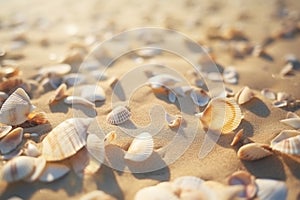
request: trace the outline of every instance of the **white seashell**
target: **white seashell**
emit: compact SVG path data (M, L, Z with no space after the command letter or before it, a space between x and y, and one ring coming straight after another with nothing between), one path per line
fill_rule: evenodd
M70 72L71 70L71 66L68 64L56 64L58 65L47 66L40 69L38 73L41 75L46 76L50 74L59 75L64 75Z
M175 128L179 127L182 121L182 117L181 115L177 115L174 117L170 115L167 113L165 115L166 122L167 121L169 127L174 128Z
M171 92L173 91L168 91L168 99L171 103L175 103L176 99L176 97L175 93Z
M56 90L54 95L51 99L50 97L49 104L52 104L66 97L67 95L67 88L66 84L62 83Z
M102 87L98 85L84 85L80 87L80 96L86 99L91 102L100 101L104 101L106 99L105 94L105 93Z
M104 144L107 145L111 143L111 142L117 138L117 135L115 131L113 131L109 132L105 137L104 140Z
M32 182L37 180L42 173L46 166L46 162L45 158L41 157L37 157L39 158L35 158L35 167L34 171L31 175L24 179L27 182Z
M136 54L141 57L146 58L154 57L155 56L161 54L162 50L157 48L145 48L147 49L143 49L136 51Z
M11 131L12 127L13 126L6 125L4 125L0 127L0 139L2 139L4 137Z
M64 101L67 104L72 105L76 104L85 106L86 107L93 108L93 109L95 108L95 104L82 97L76 96L69 96L65 98Z
M261 159L268 156L272 155L273 153L270 151L268 146L263 144L254 143L250 143L243 146L238 150L237 154L239 158L240 159L245 160L249 160L251 161Z
M27 115L35 109L35 108L31 103L29 97L26 93L22 88L18 88L15 92L12 93L4 103L1 108L0 113L0 122L5 124L12 125L18 125L26 121L27 119Z
M151 87L164 86L172 86L181 81L180 79L172 75L166 74L160 74L156 75L148 79L148 83L149 83Z
M240 141L243 136L243 134L244 130L242 129L238 131L234 137L230 145L233 146L234 146Z
M179 200L179 198L174 194L172 192L165 189L161 187L160 187L150 186L152 187L147 187L142 189L137 192L134 198L134 200L170 200Z
M3 166L1 174L2 174L2 178L9 183L18 181L23 179L29 176L34 171L35 165L35 158L31 157L23 156L18 156L9 161Z
M276 100L272 103L274 105L272 106L279 108L287 106L287 101L285 100L280 101Z
M236 172L235 172L229 177L228 182L229 185L243 185L245 188L244 194L240 195L241 197L245 197L248 199L253 199L255 196L257 192L257 187L255 183L255 177L248 173L249 172L242 171L238 171Z
M0 150L1 154L6 154L16 149L19 144L21 144L23 136L23 128L19 127L15 129L14 129L5 136L0 142Z
M57 161L62 160L69 157L73 155L83 147L86 145L87 130L89 126L93 120L92 118L72 118L63 122L56 127L43 139L42 144L42 156L46 158L47 161Z
M207 181L203 182L203 185L208 188L214 192L214 194L211 199L215 199L217 200L222 199L227 200L236 199L244 190L244 186L238 185L231 185L233 186L224 185L218 182L214 181Z
M281 76L285 76L290 74L293 70L293 65L291 63L287 63L281 70L279 73Z
M62 164L56 163L47 163L43 171L39 177L39 181L44 182L52 182L62 177L67 174L70 170L68 167Z
M280 101L285 101L289 99L290 97L290 95L284 92L278 92L277 95L277 100Z
M34 157L38 157L41 153L37 145L38 144L36 144L32 141L28 141L24 146L24 155Z
M63 82L64 82L69 86L74 86L75 84L78 85L82 84L86 82L86 76L82 75L84 74L70 73L72 74L65 75L63 78Z
M129 110L126 107L122 106L117 106L108 114L106 119L108 123L115 125L120 124L126 121L130 118L131 114Z
M206 91L202 89L200 89L196 88L198 89L193 89L190 94L190 96L195 104L199 106L203 106L207 105L208 101L209 103L210 98Z
M197 177L193 176L181 176L183 177L176 178L173 182L173 184L177 187L181 189L179 190L188 190L186 191L195 190L200 190L202 188L204 180L201 179Z
M267 98L271 100L275 100L276 98L276 93L272 92L270 89L266 88L262 90L261 89L261 94Z
M243 87L240 91L236 93L235 98L238 103L239 104L241 105L248 102L249 101L254 97L254 93L253 92L249 87L245 86L246 87Z
M256 183L258 187L258 191L257 196L259 199L266 200L274 200L278 199L283 200L287 199L287 193L288 191L286 183L282 181L267 179L256 179Z
M238 74L235 68L233 67L228 67L224 69L223 74L223 78L225 83L233 84L237 84L238 82L238 77L237 79Z
M84 195L79 199L82 200L116 200L116 198L112 197L113 196L107 194L100 190L96 190L91 192L90 192Z
M135 137L128 149L128 151L126 152L124 157L125 159L137 162L141 162L145 160L150 157L153 151L154 145L152 136L147 132L144 132Z
M89 134L87 137L87 145L86 147L90 155L100 163L102 163L104 160L104 141L100 139L97 135L93 134Z
M1 158L3 160L10 160L15 157L19 156L23 154L23 150L19 148L16 149L12 151L7 154L2 155Z
M292 127L296 129L300 129L300 118L297 114L290 112L287 113L287 118L279 121L281 122Z
M300 155L300 133L299 131L291 130L285 130L283 131L271 141L271 148L275 150L279 151L283 153L296 155Z
M223 78L221 74L216 72L211 72L207 74L207 78L212 81L221 82L223 81Z

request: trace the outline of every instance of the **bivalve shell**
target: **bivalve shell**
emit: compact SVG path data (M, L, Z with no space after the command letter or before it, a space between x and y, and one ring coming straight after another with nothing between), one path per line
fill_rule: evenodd
M255 143L251 143L243 146L238 150L237 154L239 158L243 160L247 160L251 161L261 159L265 157L269 156L273 154L269 149L271 148L267 146L267 145Z
M243 87L240 91L236 93L235 98L238 103L239 104L241 105L246 103L250 101L254 96L254 95L253 91L248 87L247 86Z
M6 154L16 149L18 145L22 142L23 134L23 128L19 127L18 127L7 134L0 142L0 150L1 154Z
M47 163L45 168L39 177L39 181L44 182L52 182L62 177L67 174L70 170L68 167L62 164L56 163Z
M117 125L122 123L126 121L130 118L131 114L131 113L126 107L122 106L116 106L107 116L107 122L111 123L109 124Z

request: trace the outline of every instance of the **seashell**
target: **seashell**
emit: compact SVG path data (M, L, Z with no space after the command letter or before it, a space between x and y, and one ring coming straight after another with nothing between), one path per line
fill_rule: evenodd
M102 87L98 85L84 85L80 87L81 93L80 91L80 96L86 99L91 102L100 101L104 101L106 99L105 94L105 93Z
M196 88L198 89L193 89L190 94L190 96L195 104L199 106L203 106L207 105L208 101L209 103L210 98L206 91L202 89L200 89Z
M31 174L32 174L35 168L35 158L31 157L23 156L18 156L9 161L3 166L2 171L2 178L9 183L18 181L23 179L27 177Z
M165 189L161 187L149 186L151 187L146 187L142 189L137 192L134 198L134 200L167 200L165 199L172 200L179 200L179 198L174 194L172 192Z
M291 74L293 70L293 65L291 63L287 63L280 71L279 73L281 76L285 76Z
M5 124L14 125L18 125L26 121L27 119L27 115L35 109L35 108L31 103L29 97L26 93L22 88L18 88L15 92L12 93L4 103L1 108L0 113L0 122Z
M113 76L114 77L110 77L107 81L107 83L110 87L114 87L118 81L118 78Z
M83 173L84 169L88 166L90 159L89 153L86 148L82 148L82 149L78 151L75 155L70 158L70 163L74 172L80 177L83 177Z
M56 75L61 76L66 74L70 72L71 70L71 66L68 64L55 64L57 65L46 66L40 69L38 73L39 74L45 76L52 75Z
M185 190L189 191L194 190L200 190L202 188L204 180L201 179L197 177L193 176L181 176L183 177L176 178L173 182L173 184L177 187L181 189L179 190Z
M145 160L150 157L153 151L154 145L153 139L151 135L147 132L144 132L136 136L130 145L127 152L125 154L124 159L125 159L137 162L141 162Z
M63 78L59 76L58 78L58 76L54 76L52 75L49 79L48 81L51 86L53 89L57 89L62 83L63 85Z
M237 84L238 80L237 75L238 77L238 74L235 68L233 67L228 67L224 69L223 74L223 78L225 83L233 84Z
M100 169L101 165L98 161L96 161L90 157L88 164L84 169L83 173L89 175L93 175Z
M86 76L82 74L74 73L70 73L72 74L65 75L63 78L63 82L64 82L69 86L79 85L85 83L86 81Z
M284 92L278 92L277 95L277 100L280 101L284 101L289 99L290 97L290 95Z
M29 176L24 179L27 182L33 182L37 180L40 176L44 170L46 166L46 161L44 157L39 157L34 159L35 163L34 161L35 168L34 172Z
M23 154L23 150L19 148L15 149L7 154L2 155L1 158L3 160L10 160L15 157L19 156Z
M32 157L39 157L37 156L41 155L41 153L36 143L32 141L27 141L24 146L24 155Z
M246 103L251 100L254 96L254 95L253 91L248 87L246 86L244 87L243 87L240 91L236 93L235 98L239 105L245 104Z
M11 196L13 197L10 197L6 200L25 200L20 197L16 196L15 196Z
M0 91L7 92L7 93L11 91L12 88L16 88L21 86L23 84L23 80L20 78L16 77L12 77L0 82Z
M244 130L242 129L238 131L234 137L230 145L233 146L234 146L240 141L243 136L243 134Z
M223 81L223 78L221 74L217 72L211 72L207 74L207 79L208 79L212 81L221 82Z
M57 161L62 160L69 157L73 155L83 147L86 145L87 130L89 126L93 120L92 118L72 118L68 119L61 123L56 127L43 139L42 144L42 156L46 158L47 161Z
M44 169L40 175L38 179L42 182L52 182L62 177L67 174L70 170L68 167L62 164L56 163L47 163Z
M232 89L225 87L226 97L233 97L234 95L234 93Z
M176 99L176 97L175 93L171 92L173 91L168 91L168 99L171 103L175 103Z
M299 131L291 130L283 130L285 131L281 131L280 134L275 137L271 142L271 148L274 150L280 151L280 152L288 154L299 155L300 153L300 133Z
M0 139L2 139L4 137L11 131L12 127L13 126L6 125L4 125L0 127Z
M157 75L156 75L148 79L148 83L149 83L151 87L155 88L159 86L159 87L164 86L172 86L181 81L180 79L172 75L166 74L159 74Z
M67 87L65 83L62 83L56 90L53 97L50 98L49 103L50 105L58 101L59 101L67 96L68 96L67 93Z
M0 69L0 77L11 78L9 77L18 76L20 74L20 70L18 68L12 67L4 67Z
M285 100L280 101L276 100L272 103L274 105L272 106L279 108L287 106L287 101Z
M87 137L87 145L86 147L90 155L100 163L102 163L104 160L104 141L100 139L97 135L93 134L89 134Z
M120 124L126 121L130 118L131 114L131 113L126 107L122 106L117 106L108 114L106 118L107 122L111 124L116 125Z
M241 197L245 197L248 199L253 199L255 196L258 190L255 182L255 177L248 173L249 172L242 171L239 171L235 172L229 177L228 182L229 185L243 185L245 188L244 194L241 195Z
M97 190L90 192L84 195L79 199L82 200L116 200L116 198L112 197L113 196L107 194L104 192L100 190Z
M287 118L279 121L281 122L292 127L296 129L300 129L300 118L297 114L290 112L287 113Z
M182 121L182 117L181 115L177 115L174 117L170 115L167 113L165 115L166 122L167 121L169 127L174 128L175 128L179 127Z
M113 131L109 132L105 137L104 140L104 144L107 145L111 143L111 142L117 138L117 135L115 131Z
M267 179L256 179L256 183L258 187L257 197L260 199L267 200L268 200L283 199L281 200L287 199L287 193L288 191L286 183L282 181Z
M82 97L78 96L69 96L64 99L64 103L71 105L78 104L78 105L82 105L86 107L93 108L93 109L95 108L95 104Z
M269 146L265 145L266 144L251 143L243 146L238 150L237 154L239 159L252 161L264 158L265 157L269 156L273 154L270 150Z
M20 144L21 144L23 136L23 128L19 127L18 127L7 134L0 142L0 150L1 154L6 154L16 149L16 147Z
M144 58L150 58L158 55L161 54L162 50L158 48L147 48L145 49L141 49L137 51L136 52L137 55Z
M37 124L37 125L41 124L45 124L48 123L48 118L47 120L46 113L44 112L33 112L29 114L28 117L28 121L31 123Z
M201 121L204 128L208 128L212 130L221 130L222 133L229 133L238 127L242 119L242 114L240 109L238 105L235 101L235 100L231 98L229 99L217 98L213 98L202 113L200 113L200 121Z
M276 93L272 92L270 89L266 88L262 90L261 89L261 94L267 98L271 100L275 100L276 98Z

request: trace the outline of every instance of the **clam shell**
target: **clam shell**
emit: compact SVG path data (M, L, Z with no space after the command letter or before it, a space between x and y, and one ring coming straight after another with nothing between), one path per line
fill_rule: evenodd
M154 145L153 139L151 135L147 132L144 132L135 137L128 149L128 151L126 152L124 157L125 159L137 162L141 162L145 160L150 157L153 151Z
M276 93L272 92L270 89L266 88L262 90L261 89L261 94L267 98L271 100L275 100L276 98Z
M134 198L134 200L167 200L165 199L172 200L179 200L179 198L174 194L172 192L165 189L161 187L160 187L150 186L152 187L147 187L142 189L137 192Z
M258 190L255 182L255 177L248 173L244 171L239 171L234 173L229 177L228 182L229 185L243 185L245 188L245 193L240 196L245 197L248 199L253 199L255 196Z
M243 134L244 130L242 129L238 131L234 137L230 145L233 146L234 146L240 141L243 136Z
M96 190L91 192L90 192L84 195L79 199L81 200L115 200L117 199L107 194L100 190Z
M0 139L2 139L4 137L11 131L12 127L13 126L6 125L4 125L0 127Z
M170 115L167 113L165 114L165 118L167 122L169 127L174 128L175 128L179 127L182 121L182 116L180 115L176 115L175 117Z
M106 119L108 123L115 125L121 124L122 123L126 121L130 118L131 114L129 110L126 107L122 106L117 106L108 114Z
M64 75L70 72L71 70L71 66L68 64L56 64L58 65L54 65L41 68L38 73L41 75L46 76L50 74L61 75L59 76Z
M289 130L285 130L283 131L271 141L271 148L275 150L279 151L283 153L296 155L300 155L300 133L299 131Z
M69 157L73 155L83 147L86 145L87 130L93 119L89 118L72 118L63 122L56 127L43 139L42 144L42 156L46 158L47 161L57 161L62 160Z
M82 97L76 96L69 96L65 98L64 101L67 104L72 105L77 104L82 105L86 107L93 108L95 108L95 104Z
M46 166L41 174L38 179L42 182L52 182L66 175L70 170L68 167L62 164L56 163L47 163Z
M199 106L203 106L207 105L208 101L209 103L210 98L206 91L202 89L200 89L196 88L198 89L193 89L190 94L190 96L195 104Z
M86 99L91 102L100 101L104 101L106 98L105 93L102 87L98 85L84 85L80 87L81 93L80 91L80 96Z
M117 138L117 135L115 131L113 131L109 132L105 137L104 140L104 144L107 145L111 143L111 142Z
M26 93L22 88L18 88L15 92L12 93L4 103L1 108L0 113L0 122L5 124L12 125L17 125L22 123L26 121L27 119L27 115L35 109L35 108L31 103L29 97Z
M181 189L179 190L185 190L189 191L194 190L200 190L202 188L204 180L201 179L197 177L193 176L181 176L183 177L176 178L173 182L173 184L177 187Z
M181 81L180 79L172 75L166 74L160 74L156 75L148 79L148 84L149 82L150 86L156 88L154 87L161 86L159 87L164 86L172 86Z
M263 144L254 143L250 143L243 146L238 150L237 154L240 159L245 160L249 160L251 161L261 159L268 156L272 155L273 153L270 151L268 146Z
M23 134L23 128L19 127L18 127L7 134L0 142L0 150L1 154L6 154L16 149L18 145L22 142Z
M35 158L35 168L34 172L31 175L24 179L27 182L32 182L37 180L42 173L46 166L46 162L45 158L41 157L37 157L39 158Z
M24 156L18 156L20 157L16 157L9 161L3 166L2 171L2 178L9 183L18 181L23 179L29 176L34 171L35 167L35 158Z
M241 105L246 103L251 100L254 96L254 95L253 91L248 87L247 86L243 87L237 94L236 92L235 98L238 103L239 104Z
M287 199L287 194L288 190L286 185L285 182L276 180L266 179L256 179L256 183L258 187L258 191L257 196L259 199L266 200L273 200L278 199L282 200Z
M200 116L200 120L205 128L208 128L212 130L221 130L222 133L229 133L238 127L242 119L242 114L240 108L233 98L230 99L216 98L212 99Z
M86 147L90 155L100 163L102 163L104 160L104 141L100 139L97 135L93 134L89 134L87 138L87 145Z
M54 95L51 99L50 97L49 104L52 104L66 97L67 95L67 85L64 83L62 83L56 90Z

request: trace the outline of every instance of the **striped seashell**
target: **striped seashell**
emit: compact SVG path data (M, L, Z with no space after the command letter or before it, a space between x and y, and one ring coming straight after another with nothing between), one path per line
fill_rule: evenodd
M12 126L6 125L4 125L0 127L0 139L1 139L7 135L12 129Z
M12 125L18 125L26 121L27 119L28 114L32 112L35 108L31 103L29 97L26 93L22 88L18 88L15 92L12 93L4 103L1 108L0 113L0 122L5 124Z
M296 155L300 155L300 133L299 131L291 130L285 130L283 131L271 141L271 148L274 150L280 151L280 152L288 154Z
M283 200L287 199L288 188L287 187L286 183L282 181L269 179L256 179L256 183L258 188L257 196L259 199L266 200Z
M153 139L151 135L147 132L144 132L136 136L130 145L126 153L125 154L124 159L133 161L137 162L141 162L145 160L150 157L153 151L154 145Z
M242 119L242 113L240 108L233 98L229 98L231 99L215 98L210 101L210 102L202 113L200 113L200 120L202 123L203 127L208 129L220 131L225 134L229 133L238 127Z
M102 101L104 101L106 98L105 93L102 87L98 85L82 85L84 86L80 86L79 91L80 89L80 96L86 99L91 102Z
M104 159L104 141L100 139L97 135L93 134L89 134L87 137L87 145L86 147L90 155L100 163L103 163Z
M96 190L91 192L90 192L84 195L79 199L81 200L115 200L117 199L112 196L100 190Z
M46 166L46 161L44 157L37 157L39 158L35 158L35 163L34 161L35 167L34 172L29 176L24 179L27 182L33 182L37 180L42 173Z
M72 105L76 104L85 106L86 107L93 108L93 109L95 108L95 104L82 97L78 96L69 96L65 98L64 101L67 104Z
M201 179L197 177L193 176L181 176L183 177L176 178L173 182L173 184L181 190L185 190L189 191L194 190L200 190L202 188L204 180Z
M23 128L19 127L15 129L14 129L5 136L0 142L0 150L1 154L6 154L16 149L18 145L20 145L22 141L23 135Z
M3 179L9 183L18 181L23 179L27 177L32 174L35 168L35 158L31 157L23 156L18 156L7 162L3 167L1 172L2 176Z
M191 98L195 104L199 106L203 106L207 105L210 99L210 98L206 91L202 89L195 88L191 91L190 96Z
M49 103L50 105L54 103L59 101L67 96L68 96L67 93L67 85L64 83L62 83L56 90L53 97L50 98Z
M287 118L279 121L281 122L292 127L296 129L300 129L300 118L297 114L290 112L287 113Z
M269 156L273 154L270 150L270 148L268 145L255 143L251 143L243 146L238 150L237 154L239 159L252 161L261 159L265 157Z
M106 119L108 123L115 125L121 124L122 123L126 121L130 118L131 114L131 113L126 107L122 106L117 106L108 114Z
M276 98L276 93L267 88L266 88L262 90L261 89L261 94L267 98L271 100L275 100Z
M258 189L256 184L255 181L255 177L245 171L236 171L238 172L234 172L228 179L228 184L231 185L243 185L245 188L244 192L239 196L241 197L249 199L253 199L254 198L256 194Z
M182 121L182 117L181 115L177 115L174 117L170 115L167 113L165 115L166 122L167 121L169 127L174 128L175 128L179 127Z
M48 182L46 183L52 182L60 178L61 178L67 174L70 170L70 168L62 164L56 163L47 163L44 169L38 178L39 181L44 182Z
M240 91L236 93L235 98L239 105L240 105L244 104L248 102L252 99L253 99L254 95L253 91L247 86L243 87Z
M137 192L134 198L134 200L166 200L164 199L173 200L179 200L179 198L174 194L170 191L163 188L164 187L149 186L151 187L146 187L142 189Z
M73 155L83 147L86 145L87 130L93 119L91 118L73 118L66 120L53 129L42 141L42 156L46 158L47 161L57 161L62 160L69 157Z

